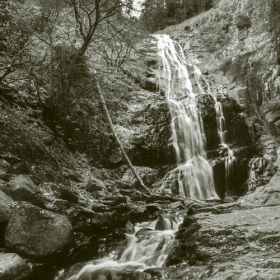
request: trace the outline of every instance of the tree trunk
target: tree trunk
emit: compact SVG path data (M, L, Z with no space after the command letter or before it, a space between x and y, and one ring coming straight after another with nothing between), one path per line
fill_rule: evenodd
M105 113L111 129L120 149L122 154L129 166L132 172L136 178L143 190L144 189L150 196L151 194L150 190L145 186L145 185L135 169L127 155L117 134L114 128L112 120L106 104L102 90L101 90L97 75L98 74L94 71L95 72L93 77L95 77L93 79L96 86L98 95L102 106Z

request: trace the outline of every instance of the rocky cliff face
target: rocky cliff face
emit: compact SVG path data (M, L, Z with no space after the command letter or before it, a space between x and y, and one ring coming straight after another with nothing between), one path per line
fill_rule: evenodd
M228 191L232 194L244 194L247 190L252 191L257 187L265 185L278 169L277 154L279 135L279 68L273 35L269 26L270 6L269 1L227 1L223 0L218 3L216 8L176 26L169 27L161 32L168 34L182 45L186 53L194 55L198 60L199 66L207 78L214 83L223 105L227 129L227 142L234 151L241 167L234 176L243 177L234 184L234 188ZM204 123L208 142L207 149L213 149L215 140L212 131L215 130L215 125L209 114L204 116ZM224 173L214 166L217 170L216 175L216 180L223 182L220 174ZM249 173L248 186L241 187L246 181Z

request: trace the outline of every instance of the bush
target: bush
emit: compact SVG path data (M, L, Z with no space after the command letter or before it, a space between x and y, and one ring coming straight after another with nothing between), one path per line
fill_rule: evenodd
M273 40L275 44L275 48L277 55L278 64L280 64L280 42L279 38L280 36L280 1L278 0L270 0L270 9L269 20L270 28L273 38Z

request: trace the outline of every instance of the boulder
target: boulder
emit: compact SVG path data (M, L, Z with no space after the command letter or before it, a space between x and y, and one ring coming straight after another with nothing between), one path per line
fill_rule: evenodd
M132 209L128 214L128 218L132 223L139 222L147 220L149 220L149 214L146 206L140 206Z
M8 173L11 167L11 166L8 162L3 159L0 159L0 173Z
M0 190L10 197L12 198L11 186L10 185L7 181L6 183L5 181L0 179Z
M12 203L13 205L13 200L3 192L1 190L0 192L0 223L4 222L8 222L10 218L12 213L11 208Z
M11 181L12 187L11 191L13 196L14 200L19 201L25 201L39 207L44 208L44 202L42 198L41 198L37 195L38 191L36 184L27 176L25 175L18 175Z
M15 211L8 224L5 234L5 243L8 248L28 256L40 259L48 258L50 260L55 260L62 257L65 257L69 250L74 245L74 232L70 223L66 217L44 210L30 204L22 203Z
M81 176L82 175L72 170L65 170L63 173L66 178L79 183L82 182L83 182L83 177Z
M86 190L90 192L101 191L106 189L106 188L103 182L99 179L92 177L88 182L86 186Z
M16 254L12 253L0 253L0 279L5 280L19 280L26 279L29 277L30 273L30 269L26 261Z
M106 192L104 191L95 191L91 193L92 197L96 199L98 199L106 196Z
M54 193L55 196L60 199L69 201L71 203L77 203L78 201L78 197L76 193L70 189L69 189L65 187L53 184L52 186L51 184L51 189Z
M0 159L0 179L2 180L9 181L11 177L11 174L9 173L11 166L8 162L2 159Z
M12 176L12 174L8 173L1 172L3 173L1 173L0 171L0 179L8 182L8 180L9 182Z
M29 172L29 167L27 163L25 162L19 162L21 163L17 163L13 165L11 169L12 173L17 174L17 175L20 174L29 174L30 170Z

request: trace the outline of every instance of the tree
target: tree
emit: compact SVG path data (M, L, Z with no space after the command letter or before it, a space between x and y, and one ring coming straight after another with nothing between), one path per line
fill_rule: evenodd
M200 13L213 7L214 0L146 0L143 5L143 10L141 18L148 30L153 32L164 28L169 25L177 24L195 15Z
M83 55L86 51L89 45L93 40L93 38L101 24L105 22L110 25L114 28L114 26L111 19L118 15L121 16L123 9L132 9L130 0L97 0L93 1L87 0L71 0L72 6L74 10L75 17L82 40L82 45L79 50L78 55ZM116 30L117 33L121 31Z
M152 32L158 30L163 29L167 25L166 23L167 13L164 2L163 0L147 0L141 5L143 6L142 10L142 14L140 18L144 24L148 31Z
M280 2L277 0L270 0L270 8L269 19L270 29L272 34L272 38L275 46L275 49L277 57L277 62L280 66L280 26L279 22L280 18Z
M141 27L138 20L132 17L126 18L127 17L117 18L112 19L110 24L106 22L100 27L96 36L97 37L93 48L104 60L108 66L112 66L118 69L131 58L131 51L135 51L135 46L138 41L143 38L143 34L141 31Z
M28 57L29 38L32 34L32 30L30 27L30 22L32 18L27 8L19 3L15 3L11 1L4 0L0 4L0 88L10 88L14 82L17 82L22 79L25 71L29 64Z

